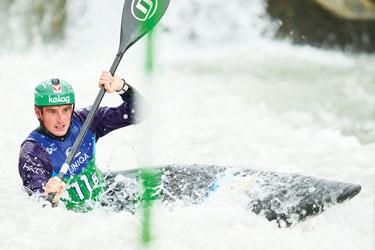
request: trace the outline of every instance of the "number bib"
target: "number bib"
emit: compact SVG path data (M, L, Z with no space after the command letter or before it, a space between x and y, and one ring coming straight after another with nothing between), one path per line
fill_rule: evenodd
M99 199L101 193L103 192L105 185L104 177L102 173L96 168L94 163L90 162L86 168L82 172L77 175L69 177L64 179L64 182L67 184L66 191L61 199L64 202L67 209L71 209L76 211L80 211L84 212L92 210L95 204Z

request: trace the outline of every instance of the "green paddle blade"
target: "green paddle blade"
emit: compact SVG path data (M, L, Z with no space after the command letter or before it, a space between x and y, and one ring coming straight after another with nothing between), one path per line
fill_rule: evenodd
M131 46L153 28L159 21L167 10L169 4L169 0L125 0L122 18L120 41L119 51L117 52L122 54Z

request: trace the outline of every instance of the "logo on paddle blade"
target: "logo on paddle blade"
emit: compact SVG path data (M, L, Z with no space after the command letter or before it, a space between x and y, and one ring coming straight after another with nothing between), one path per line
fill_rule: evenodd
M151 18L155 13L157 9L158 1L159 0L132 0L131 9L132 14L134 17L135 18L140 21L145 21Z

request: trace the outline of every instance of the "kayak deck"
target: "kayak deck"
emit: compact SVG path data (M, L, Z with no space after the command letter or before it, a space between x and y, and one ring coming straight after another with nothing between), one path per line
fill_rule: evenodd
M240 191L246 201L246 209L265 217L270 221L276 220L279 226L288 226L299 221L303 220L307 217L321 213L327 207L344 201L353 197L361 191L361 185L334 181L296 174L281 173L244 168L237 168L194 164L196 165L170 165L153 169L160 180L160 184L155 191L155 197L163 202L169 202L182 201L185 205L197 204L201 203L209 196L223 188L229 189L235 187L237 191L240 182ZM108 186L104 200L105 205L113 206L118 210L126 210L134 212L141 197L142 187L139 177L140 169L133 169L108 173L106 179Z

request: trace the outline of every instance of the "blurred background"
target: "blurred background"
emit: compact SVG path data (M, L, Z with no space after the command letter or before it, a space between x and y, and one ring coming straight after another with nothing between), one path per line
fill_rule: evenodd
M316 47L333 48L359 52L374 52L375 48L374 42L375 4L373 0L278 0L250 1L236 0L229 3L222 1L207 1L203 3L192 0L185 3L178 3L181 15L176 18L174 26L184 24L188 18L190 26L177 30L171 30L171 25L166 25L170 32L177 33L192 41L204 39L206 31L199 30L198 26L213 25L220 24L220 28L215 27L215 33L219 32L221 36L227 38L242 37L252 29L256 18L268 19L268 26L258 30L262 33L274 38L283 39L287 38L294 43L312 45ZM57 0L52 2L43 0L1 0L1 32L8 35L3 37L0 46L5 49L18 49L22 47L27 47L37 44L63 44L69 38L68 34L72 27L80 23L79 19L87 14L87 9L91 2L84 0L77 1ZM252 14L258 10L258 18ZM263 11L259 11L259 4L262 5ZM203 23L199 23L205 16Z

